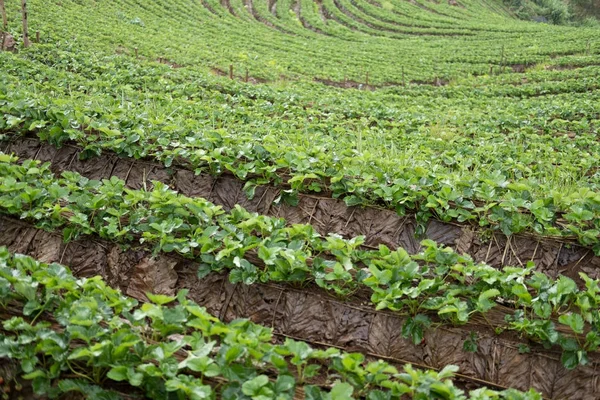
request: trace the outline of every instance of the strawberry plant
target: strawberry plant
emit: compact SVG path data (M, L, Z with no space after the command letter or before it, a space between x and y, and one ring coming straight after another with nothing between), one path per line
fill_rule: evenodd
M123 245L142 243L155 254L159 252L176 252L185 257L200 261L199 277L203 277L211 271L230 270L230 281L250 284L260 281L312 282L341 296L348 296L362 287L372 290L371 301L376 309L388 309L408 316L401 334L417 343L422 340L424 330L432 325L432 314L446 322L458 325L468 323L473 315L484 315L499 304L509 305L515 312L507 314L505 324L490 326L496 330L510 329L547 346L560 346L565 354L577 353L577 364L572 357L563 360L568 368L587 363L586 353L598 349L599 314L595 311L600 303L600 284L580 272L585 288L579 288L573 279L563 276L554 279L535 271L531 262L524 267L506 267L501 270L473 262L470 257L458 254L429 240L422 241L423 252L411 256L403 249L392 250L382 245L376 250L362 250L363 238L344 239L335 235L321 237L308 225L287 226L285 220L249 213L238 205L229 213L203 199L184 197L157 181L150 191L130 190L118 178L101 181L88 180L73 172L56 179L49 169L50 165L28 160L17 165L15 158L3 156L0 171L7 178L0 186L0 212L27 219L46 229L62 229L66 241L92 232L113 241L109 228L118 226L121 233L118 239ZM556 329L556 323L567 329L569 334ZM33 197L21 193L37 193ZM583 337L586 328L591 333Z
M106 285L100 278L75 279L67 268L58 264L43 264L28 257L10 254L5 248L0 248L0 309L11 316L3 321L0 336L0 356L20 361L19 377L32 382L35 393L53 398L72 392L84 393L90 399L121 399L124 390L151 398L229 399L240 398L261 399L266 398L293 399L297 388L303 388L307 398L349 398L354 394L362 397L391 399L400 396L419 398L428 393L436 393L446 399L502 399L506 398L541 399L540 395L532 390L526 393L510 390L502 392L482 388L468 396L453 385L452 380L456 367L450 365L439 372L418 370L406 365L403 372L382 360L367 362L360 353L345 353L333 348L325 350L312 349L306 343L289 340L282 344L271 344L271 330L242 319L225 324L185 297L186 292L182 291L173 297L148 293L149 302L140 304ZM312 381L318 374L320 378L318 384Z

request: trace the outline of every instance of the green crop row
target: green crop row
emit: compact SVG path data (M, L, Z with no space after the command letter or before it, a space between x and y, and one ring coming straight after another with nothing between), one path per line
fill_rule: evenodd
M0 212L35 222L37 226L50 230L62 229L66 241L91 233L127 245L142 243L155 252L174 252L200 262L198 274L202 278L212 271L230 270L230 281L251 284L258 281L313 283L344 297L362 288L372 290L371 302L378 309L389 309L407 316L402 335L418 343L422 340L424 331L433 324L430 315L436 315L443 323L466 324L476 315L484 315L501 304L509 307L504 322L489 326L499 332L508 329L548 346L558 345L563 349L562 362L569 369L588 362L587 352L596 351L600 343L600 288L597 282L580 273L585 288L579 288L572 279L562 276L554 280L535 270L531 262L525 268L509 267L499 270L483 264L475 264L470 257L460 255L431 241L423 241L423 253L411 256L403 249L391 250L382 245L378 250L361 250L362 236L347 240L335 235L319 236L310 225L286 225L285 220L250 213L238 206L228 213L203 199L183 197L157 181L151 191L125 189L125 183L113 176L110 180L92 181L72 172L64 172L60 178L55 178L47 164L26 160L19 166L11 156L1 155L0 172L4 179L0 186Z
M345 78L363 82L367 70L373 83L401 82L403 65L410 80L432 82L437 78L452 79L464 72L482 74L487 72L489 65L547 61L550 55L587 53L589 41L594 47L588 51L597 53L597 29L558 27L519 21L507 15L501 8L492 11L484 1L468 1L465 9L446 5L384 1L380 8L365 1L329 0L322 2L303 2L297 11L290 1L277 1L275 15L270 12L265 1L242 2L228 1L235 16L219 1L210 0L189 3L180 0L160 1L125 1L103 2L66 0L58 4L29 0L31 25L42 32L42 36L54 40L74 37L75 42L113 51L119 46L126 46L130 52L137 46L141 54L152 59L164 57L182 65L199 65L226 70L231 63L242 70L247 67L257 76L266 79L321 77L341 81ZM14 34L19 32L19 1L8 0L9 21ZM304 14L321 33L305 28L299 20Z
M559 75L557 71L535 72L530 86L497 84L485 89L459 85L436 92L423 88L415 88L410 98L390 91L380 94L350 94L339 100L331 91L318 91L313 85L303 89L275 90L264 87L250 88L237 84L220 84L189 68L171 71L168 67L144 64L122 57L99 57L70 48L59 49L41 46L21 56L0 55L10 67L0 73L0 131L37 132L42 139L58 145L70 139L84 146L88 157L107 150L134 157L152 157L169 166L174 162L198 172L230 173L246 181L249 196L257 184L270 183L287 186L290 201L298 191L327 193L345 200L348 205L377 205L397 210L398 214L415 213L422 227L429 218L469 223L488 229L500 230L506 235L525 232L574 240L600 253L600 202L597 191L600 184L600 172L596 167L600 146L595 135L600 117L596 105L599 97L597 67L578 73L567 71L565 82L546 84L542 80ZM543 90L551 92L544 101L535 96L515 104L515 97ZM436 121L435 115L455 107L447 122ZM422 111L425 104L440 107L431 112ZM577 93L589 91L586 97Z
M14 315L3 320L0 330L0 356L20 361L19 376L32 382L35 393L54 398L66 393L80 393L92 400L120 399L118 388L132 394L131 388L150 399L293 399L298 391L308 400L343 400L358 398L377 400L406 398L423 399L542 399L534 390L525 393L514 390L498 391L481 388L466 395L454 386L451 379L458 368L450 365L439 372L415 370L407 364L401 372L382 360L367 362L362 354L341 352L336 349L316 350L304 343L288 339L282 344L271 344L272 334L269 329L242 319L224 324L186 297L183 290L175 297L147 293L150 302L140 305L134 300L109 287L98 277L90 279L76 279L67 268L58 264L44 264L26 256L12 255L4 248L0 248L0 310ZM317 375L320 379L318 385L312 383Z

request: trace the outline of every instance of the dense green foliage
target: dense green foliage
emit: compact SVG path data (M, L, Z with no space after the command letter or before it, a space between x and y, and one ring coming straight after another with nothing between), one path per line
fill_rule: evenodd
M398 95L392 90L379 94L354 91L337 100L328 92L309 85L304 95L295 90L274 90L264 87L250 88L234 84L224 85L193 70L142 65L120 57L97 58L89 53L39 47L23 56L0 55L10 66L0 76L0 111L0 130L38 131L41 138L57 145L71 139L84 146L89 157L108 150L135 157L155 157L170 166L174 161L198 172L205 171L215 174L229 172L246 181L249 195L256 184L270 182L290 185L289 198L293 201L294 191L327 191L351 204L378 204L394 209L399 213L416 212L421 223L432 217L447 221L467 222L508 233L529 232L572 239L599 251L600 201L597 192L600 174L596 167L600 146L594 135L598 119L598 67L578 71L563 85L544 82L551 73L533 74L531 87L495 85L496 78L487 78L487 88L477 88L487 100L464 97L473 90L459 84L448 88L415 87ZM455 115L440 123L437 114L449 111ZM535 93L542 91L557 94L542 101ZM107 80L106 71L111 69L113 78ZM494 106L506 111L492 113ZM581 96L579 92L591 91L591 95ZM518 95L526 98L515 105ZM423 109L426 103L433 111Z
M144 243L156 252L174 252L202 262L199 272L200 278L212 271L230 269L230 281L251 284L257 281L313 282L342 296L362 287L373 290L371 300L377 309L388 309L410 316L402 334L418 343L423 339L423 331L433 323L426 314L434 313L444 321L463 325L474 315L487 313L500 303L513 307L502 324L491 326L499 332L505 329L514 330L547 346L560 345L563 350L562 362L568 369L587 362L586 351L596 351L600 343L600 285L581 272L586 288L580 290L572 279L562 276L555 280L535 271L532 264L524 268L507 267L501 271L485 265L474 263L470 257L459 255L430 241L424 241L425 251L410 257L404 249L391 250L382 245L378 250L361 250L362 237L346 240L334 235L322 237L309 225L286 226L284 220L249 213L238 206L229 213L203 199L193 199L180 195L157 181L151 191L125 189L125 183L115 177L101 182L86 179L75 173L66 172L57 180L49 170L49 166L26 160L22 165L15 164L7 155L1 155L0 172L6 179L0 185L0 211L34 221L44 229L63 229L65 240L92 233L127 244ZM556 319L563 328L557 330L554 323ZM584 329L587 322L592 330Z
M587 39L598 45L597 29L559 27L520 21L511 17L499 1L466 0L460 2L465 8L423 0L412 3L403 1L372 1L326 0L320 6L317 2L302 0L298 6L289 1L278 1L275 15L267 8L267 1L242 2L209 0L189 2L178 0L121 1L66 0L59 3L30 0L30 26L40 30L45 42L67 41L88 49L113 53L118 47L131 55L137 46L140 55L153 60L163 57L179 65L213 67L227 72L229 64L234 64L236 76L243 76L246 67L252 76L271 80L321 77L341 81L345 78L362 83L368 70L371 83L401 82L403 69L408 81L432 82L437 78L451 79L475 73L480 75L488 72L490 65L548 62L550 55L585 54ZM13 31L18 34L20 1L6 0ZM310 26L306 29L300 19Z
M296 389L302 389L308 400L347 400L359 395L374 400L407 398L422 399L483 399L541 400L541 396L532 390L527 393L510 390L500 392L483 388L466 395L454 386L451 379L457 368L450 366L439 372L414 370L409 364L401 371L383 361L367 362L362 354L341 352L337 349L317 350L302 342L288 340L276 346L270 342L272 335L269 329L241 319L225 324L185 297L184 290L175 297L148 294L150 301L139 306L136 301L107 286L100 278L75 279L67 268L57 264L46 265L28 257L9 254L5 248L0 248L0 311L16 310L18 315L3 321L0 333L0 356L19 359L24 379L32 380L35 392L55 398L64 393L73 392L84 393L89 400L115 400L122 397L112 390L116 382L126 382L151 399L292 399ZM321 378L319 385L310 384L316 375Z
M108 152L131 158L147 158L200 173L230 174L244 181L246 194L252 198L258 184L271 184L282 190L279 200L296 205L299 191L341 198L350 206L371 205L415 215L421 234L429 218L472 225L484 235L496 230L508 235L527 233L583 245L600 254L600 141L600 28L550 25L519 20L501 0L196 0L63 0L56 2L29 0L30 30L40 32L41 42L13 53L0 52L0 140L31 134L58 147L69 141L81 146L86 159ZM231 282L283 281L301 285L310 283L343 297L368 289L373 306L407 316L401 335L420 343L425 329L443 324L466 324L476 316L507 315L489 326L497 331L510 330L547 347L561 350L564 367L583 365L600 344L600 283L581 273L579 283L563 275L554 279L536 271L533 265L495 269L426 240L421 253L410 257L403 249L364 250L362 238L322 237L309 225L287 225L285 220L252 214L238 206L229 213L203 199L184 197L157 181L147 190L128 190L119 178L93 182L71 171L55 177L46 165L0 153L0 213L30 221L40 228L62 231L66 241L88 234L155 252L174 252L199 262L199 276L228 269ZM362 355L311 349L302 343L271 344L271 331L242 320L223 325L180 294L176 299L149 295L153 302L139 306L96 280L77 280L62 266L47 266L0 250L0 302L6 311L24 315L5 321L0 354L20 360L39 393L82 391L108 399L116 382L126 382L150 398L287 398L302 387L308 399L396 398L404 392L418 399L467 397L447 380L452 370L399 372L383 362L367 363ZM570 20L570 11L558 0L535 0L533 12L559 24ZM6 0L10 32L20 41L20 1ZM539 398L538 394L482 391L470 393L471 398ZM64 378L64 372L80 375L81 379ZM231 64L234 79L224 79ZM311 381L319 373L327 383Z
M559 24L581 24L591 26L598 26L600 15L600 3L594 0L503 0L517 16L522 19Z
M58 145L69 139L84 145L89 156L108 150L135 157L153 157L169 165L175 162L198 172L231 173L247 182L249 196L256 184L271 182L291 189L288 199L293 202L295 191L322 192L343 198L349 205L374 204L416 215L421 224L431 218L468 223L509 234L527 232L573 240L600 252L598 142L596 138L599 116L598 28L559 27L513 20L501 6L470 0L461 6L397 3L322 3L322 7L337 7L337 19L327 19L317 32L294 19L288 2L279 3L275 14L256 1L252 7L231 2L231 8L210 1L187 4L174 0L167 2L120 2L64 1L59 4L31 2L31 25L41 30L45 44L14 54L1 54L0 89L0 131L37 131L42 138ZM361 81L368 69L371 83L397 82L398 86L371 92L334 89L307 81L314 77ZM253 77L271 80L284 76L282 83L254 87L207 76L207 67L225 69L232 62L237 72L249 68ZM186 68L175 68L132 58L134 45L145 59L164 57ZM12 0L7 5L16 32L17 2ZM451 81L444 88L415 83ZM301 14L320 6L301 3ZM525 74L514 74L512 66L529 69ZM240 39L252 31L252 42ZM350 29L344 18L359 24ZM404 27L403 33L384 24Z

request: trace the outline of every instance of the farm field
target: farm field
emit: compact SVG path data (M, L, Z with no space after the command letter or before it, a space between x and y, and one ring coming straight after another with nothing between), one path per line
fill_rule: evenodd
M600 397L600 143L600 27L523 22L499 0L201 0L27 1L30 47L22 46L21 1L4 0L9 32L18 46L0 53L0 382L4 398L185 399L596 399Z

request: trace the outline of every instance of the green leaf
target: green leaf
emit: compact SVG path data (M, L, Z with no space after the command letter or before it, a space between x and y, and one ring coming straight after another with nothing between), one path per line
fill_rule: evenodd
M469 337L463 344L463 350L468 352L472 352L474 353L478 351L477 338L477 336L475 332L470 332L470 336Z
M205 355L200 357L191 356L179 364L179 368L188 368L193 371L203 373L205 376L212 377L219 375L220 371L218 365L214 363L212 359Z
M161 306L167 304L176 300L176 296L168 296L160 294L154 294L147 292L145 293L149 300L154 303Z
M14 284L15 291L30 301L34 301L36 298L36 292L37 284L33 283L29 283L21 282L19 281Z
M368 392L367 400L389 400L392 398L390 392L384 392L380 390L372 390Z
M439 379L449 379L453 378L455 373L459 371L459 367L454 365L447 365L437 374Z
M331 400L353 400L352 396L354 389L350 384L337 381L334 385L330 392L331 396Z
M269 378L265 375L260 375L252 379L243 383L242 388L243 393L249 396L254 396L258 395L263 387L269 383Z
M584 327L584 320L580 314L576 314L570 313L572 314L561 315L558 319L561 324L567 325L576 333L583 333Z
M227 363L230 363L238 359L244 352L244 348L240 345L234 345L227 349L227 350L225 354L225 359Z
M521 354L530 353L531 351L530 347L524 344L519 344L518 348L518 352Z
M37 369L30 373L22 375L22 378L28 380L32 380L38 378L44 378L47 376L47 372L44 371L40 369Z
M137 387L141 385L143 381L144 375L143 373L134 371L133 367L128 368L128 380L129 384L135 387Z
M362 198L361 200L358 196L352 195L350 196L348 196L344 197L344 201L346 205L350 207L359 205L363 203Z
M115 366L117 367L113 367L108 371L107 376L107 377L115 381L123 381L128 379L127 376L127 367L125 366Z
M496 289L488 289L480 294L478 298L477 307L479 311L484 313L488 311L497 304L493 301L488 300L493 297L500 295L500 291Z
M430 386L430 388L431 392L436 394L438 396L443 399L451 399L452 397L452 392L449 386L441 382L433 382Z
M209 264L201 263L198 267L197 272L197 276L200 280L204 278L209 275L212 271L212 269L210 265Z
M295 386L295 381L293 377L288 375L279 375L275 384L275 391L278 393L289 391L291 391Z
M587 355L585 351L564 351L561 357L561 362L563 366L567 369L571 370L575 368L579 365L587 365L588 361Z

